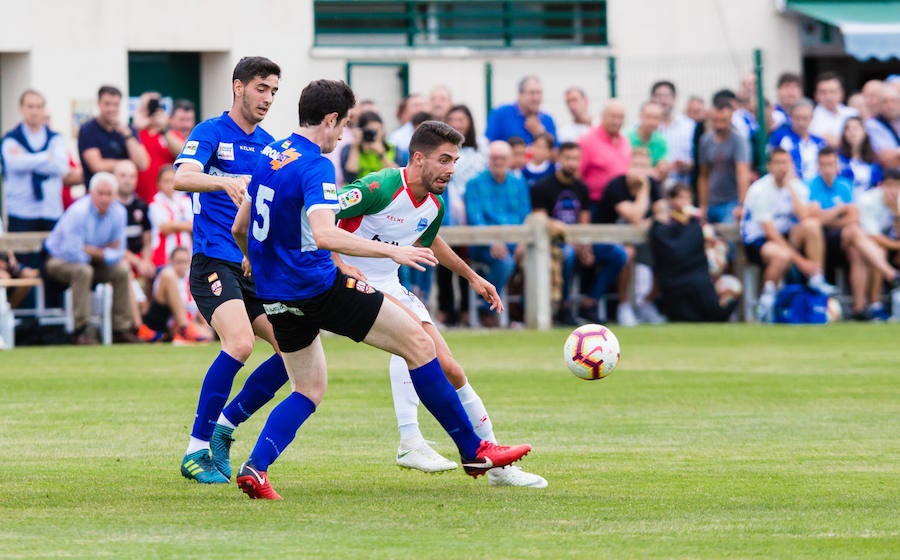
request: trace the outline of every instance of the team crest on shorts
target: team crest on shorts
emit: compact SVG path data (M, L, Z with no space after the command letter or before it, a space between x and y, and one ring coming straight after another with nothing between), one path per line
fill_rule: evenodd
M365 282L352 277L348 277L346 281L346 286L349 290L354 288L362 293L369 294L374 293L376 290Z
M222 292L222 284L218 277L217 272L214 272L208 276L208 281L210 285L212 293L216 296L220 296Z

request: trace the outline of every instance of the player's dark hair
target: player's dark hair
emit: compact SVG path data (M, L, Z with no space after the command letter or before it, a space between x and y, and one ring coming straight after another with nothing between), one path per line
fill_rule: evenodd
M554 136L551 134L546 132L542 132L534 135L532 144L536 143L539 141L545 142L548 149L553 149L555 142Z
M383 121L381 117L377 112L373 111L366 111L361 113L357 119L357 125L360 129L364 129L368 124L375 122L383 125Z
M816 77L815 84L817 87L821 82L835 80L841 85L843 89L843 81L841 77L838 73L831 71L827 71L820 74Z
M122 93L119 89L114 86L108 85L104 85L99 88L98 93L98 101L104 95L110 95L122 98Z
M411 118L411 122L414 128L418 127L420 125L424 122L433 119L432 115L428 112L424 111L421 111L414 114Z
M818 154L818 158L825 156L836 156L837 152L834 147L829 146L825 146L819 150Z
M157 183L161 177L162 177L164 173L169 172L175 173L175 168L174 166L170 164L165 164L167 165L162 165L159 169L157 175Z
M411 138L409 146L410 159L414 153L419 152L427 156L443 144L450 143L459 147L463 141L463 135L449 125L439 121L430 120L424 122L416 128Z
M736 94L732 90L726 89L722 89L716 92L715 92L712 98L712 105L715 106L721 101L723 100L730 103L732 100L736 100L737 98Z
M25 90L20 94L19 99L19 104L20 108L24 103L25 99L28 95L34 95L40 98L43 104L46 104L46 100L43 95L34 89L29 88Z
M680 193L686 192L692 196L693 196L693 191L692 187L688 184L684 182L677 182L670 188L667 194L670 199L677 197Z
M560 145L558 150L560 155L567 151L574 150L581 150L580 146L577 142L567 141L569 142L564 142Z
M172 114L179 110L186 111L195 111L195 107L193 102L187 99L178 99L173 102Z
M781 88L783 85L790 84L796 84L802 87L802 79L799 74L788 72L780 74L777 81L777 88Z
M252 56L252 57L242 57L235 67L233 72L232 81L239 80L245 85L249 83L254 77L265 78L273 74L280 78L281 71L279 66L269 59L264 57Z
M314 126L322 123L326 115L333 113L337 113L339 121L346 117L350 109L355 106L356 100L352 89L343 81L321 79L310 82L302 91L298 105L299 126Z
M452 112L460 112L465 115L469 122L468 129L464 132L460 131L464 138L462 145L462 147L467 147L478 148L474 120L470 110L465 104L459 104L451 107L447 112L445 119L446 120Z
M527 147L527 143L521 137L513 136L509 138L508 137L507 142L511 147L515 147L520 146Z
M779 154L783 154L789 156L790 158L790 154L783 148L779 146L772 148L768 155L767 161L772 161L775 155Z
M871 143L870 137L865 130L862 118L853 115L845 120L841 136L840 147L840 153L852 159L853 154L853 149L846 137L846 129L847 125L851 120L858 122L863 129L864 135L861 147L861 159L867 163L874 163L876 159L876 155Z
M676 97L676 88L673 82L668 80L661 80L656 82L652 85L650 90L651 96L656 94L656 91L661 87L668 87L672 91L672 95Z

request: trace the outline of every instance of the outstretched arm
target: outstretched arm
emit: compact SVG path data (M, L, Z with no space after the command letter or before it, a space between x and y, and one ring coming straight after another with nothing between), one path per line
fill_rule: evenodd
M473 290L487 302L491 305L490 309L499 312L504 309L503 303L497 291L495 286L479 275L438 235L434 239L431 248L439 263L460 276L466 278Z

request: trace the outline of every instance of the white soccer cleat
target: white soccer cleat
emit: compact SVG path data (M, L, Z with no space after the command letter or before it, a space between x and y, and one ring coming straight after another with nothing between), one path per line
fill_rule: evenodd
M514 465L509 465L505 467L499 467L491 469L486 473L490 486L508 486L538 488L544 488L548 486L547 480L540 476L532 473L529 473Z
M638 325L638 320L635 314L634 309L629 302L622 302L618 305L617 316L617 323L623 327L633 327Z
M398 452L396 462L399 467L407 469L413 469L428 473L437 473L456 469L458 464L442 456L430 447L426 441L422 440L417 446L409 449L398 448Z

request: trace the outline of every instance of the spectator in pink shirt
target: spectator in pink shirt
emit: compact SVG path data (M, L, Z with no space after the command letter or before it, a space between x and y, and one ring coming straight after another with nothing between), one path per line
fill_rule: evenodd
M583 154L580 169L581 178L588 188L590 200L595 203L599 200L608 182L613 178L625 174L628 168L631 154L631 146L628 138L620 133L623 127L625 118L625 109L623 104L616 100L610 100L602 111L600 124L590 130L578 140Z

